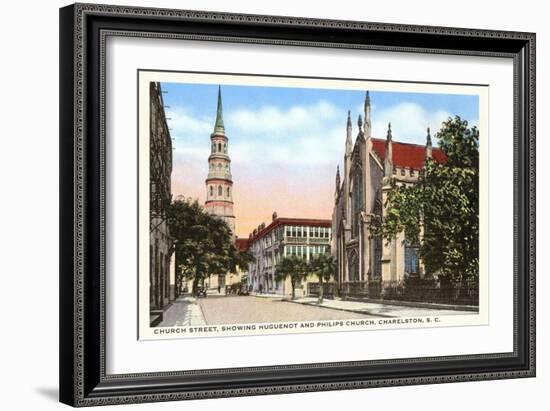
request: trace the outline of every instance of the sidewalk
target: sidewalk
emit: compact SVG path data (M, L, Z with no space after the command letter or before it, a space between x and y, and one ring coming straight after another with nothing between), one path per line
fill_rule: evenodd
M184 326L198 326L206 324L202 311L196 299L188 296L181 296L164 312L163 321L157 326L161 327Z
M428 308L385 304L365 302L325 299L322 304L318 304L318 299L315 297L304 297L293 300L287 299L283 301L294 303L321 307L343 311L365 314L382 317L401 317L424 316L462 315L473 315L477 314L476 312L445 309L432 309Z

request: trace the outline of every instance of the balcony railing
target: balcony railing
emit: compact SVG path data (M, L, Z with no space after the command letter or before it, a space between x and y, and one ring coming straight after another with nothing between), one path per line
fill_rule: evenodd
M330 238L310 238L308 239L310 243L326 244L330 243Z

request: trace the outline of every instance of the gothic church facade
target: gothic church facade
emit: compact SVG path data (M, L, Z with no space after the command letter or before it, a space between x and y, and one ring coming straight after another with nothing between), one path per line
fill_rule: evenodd
M393 141L391 123L388 127L386 139L378 139L371 136L372 127L370 95L367 90L364 103L364 124L360 114L358 120L358 129L354 142L350 112L348 112L343 174L337 168L336 179L335 199L332 217L332 239L331 250L337 262L336 278L340 292L344 295L360 294L364 296L382 293L385 287L402 282L407 275L422 276L423 267L417 256L416 249L408 244L403 233L389 242L378 238L372 238L368 225L372 214L383 218L387 211L384 206L389 192L396 185L411 185L416 183L424 166L425 158L432 158L438 162L444 162L446 158L441 150L432 147L431 136L428 128L425 146Z

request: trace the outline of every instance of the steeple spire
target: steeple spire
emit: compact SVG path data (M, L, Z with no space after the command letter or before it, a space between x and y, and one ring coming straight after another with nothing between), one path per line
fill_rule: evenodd
M385 183L389 183L392 176L393 172L392 138L391 123L388 123L388 129L387 133L385 149L384 168L384 179Z
M364 109L365 123L364 130L365 138L370 138L371 136L371 108L370 95L368 90L367 89L365 96Z
M339 165L337 165L336 178L336 191L337 193L340 188L341 181L339 169Z
M346 138L346 155L350 154L352 150L353 143L352 142L352 131L351 114L349 110L348 111L347 123Z
M430 129L428 126L427 131L426 143L425 156L427 158L432 158L432 142L430 133Z
M359 130L360 133L362 131L362 127L363 123L361 115L359 115L358 118L357 122Z
M217 110L216 120L215 125L214 132L224 133L225 132L223 120L222 100L221 93L221 86L219 86L218 89Z

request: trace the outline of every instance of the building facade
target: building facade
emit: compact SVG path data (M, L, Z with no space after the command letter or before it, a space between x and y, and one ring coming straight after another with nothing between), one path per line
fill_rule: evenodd
M392 240L388 242L379 238L372 238L368 225L373 215L383 219L388 210L384 207L388 194L394 186L411 185L416 183L424 166L426 158L432 158L439 163L446 160L444 153L437 148L433 148L429 128L426 137L426 145L416 145L394 141L390 123L385 140L374 138L371 134L371 106L370 97L367 90L364 103L364 124L360 114L358 118L356 135L354 140L350 111L347 120L344 165L342 172L337 167L336 178L335 199L332 220L332 252L337 262L337 283L342 295L360 294L364 296L384 294L384 289L403 281L406 275L423 276L423 268L415 248L410 245L402 233Z
M255 261L249 265L247 275L248 284L250 292L276 294L284 296L291 294L290 280L284 281L276 281L275 274L277 265L284 256L297 256L309 261L314 255L329 252L332 232L330 220L293 218L280 218L273 212L272 221L267 227L264 222L256 228L250 235L247 243L248 249ZM306 279L297 290L297 295L303 294L307 289L307 282L314 279Z
M150 306L152 317L162 311L176 297L175 280L175 264L173 240L170 234L167 211L172 199L171 188L172 156L172 143L165 115L160 83L150 82L150 256L149 260L150 278Z

